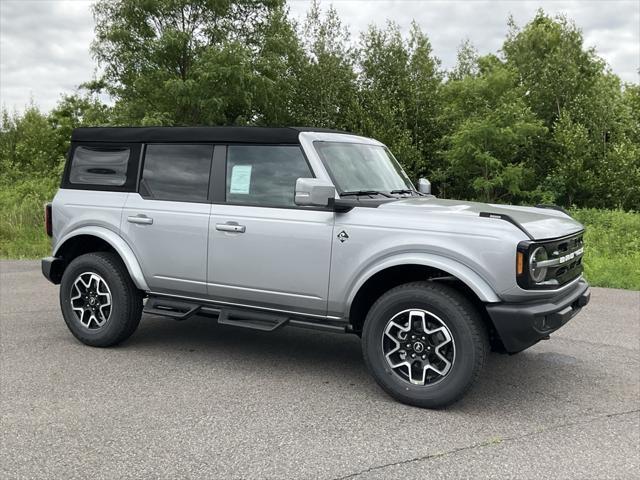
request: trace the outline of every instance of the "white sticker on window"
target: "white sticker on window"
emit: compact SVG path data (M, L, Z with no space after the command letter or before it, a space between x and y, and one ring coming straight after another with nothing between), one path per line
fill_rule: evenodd
M252 165L235 165L232 169L231 181L229 193L234 194L250 194L250 185Z

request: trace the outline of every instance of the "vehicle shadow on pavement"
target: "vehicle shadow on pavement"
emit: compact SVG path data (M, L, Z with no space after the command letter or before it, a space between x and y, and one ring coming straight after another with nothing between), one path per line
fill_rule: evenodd
M292 388L296 382L312 383L319 382L357 386L363 394L382 402L396 403L381 390L367 372L362 358L360 341L357 336L318 332L289 327L273 332L265 332L218 325L215 319L197 316L182 323L160 317L144 315L139 331L121 348L135 348L165 356L178 355L182 359L192 354L194 365L234 371L263 369L266 375L279 378L291 377ZM471 413L483 412L504 415L506 410L517 415L521 412L539 412L543 404L549 414L557 408L589 408L589 401L574 392L592 388L588 374L589 366L571 356L552 352L540 353L538 346L514 356L493 353L489 355L483 373L467 396L446 410Z
M342 367L355 365L362 371L364 367L361 355L359 338L354 335L346 335L313 331L292 327L286 327L273 332L266 332L217 324L216 319L204 317L195 317L183 322L178 322L160 317L144 315L139 330L123 347L139 347L166 352L190 351L208 355L216 362L222 354L240 358L248 364L253 362L278 361L284 370L291 368L291 361L302 368L327 367Z

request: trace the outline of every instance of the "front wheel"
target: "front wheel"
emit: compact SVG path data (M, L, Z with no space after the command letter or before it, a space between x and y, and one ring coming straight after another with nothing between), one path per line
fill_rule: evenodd
M412 282L393 288L380 297L371 308L365 320L362 341L365 363L379 385L390 395L403 403L426 408L437 408L451 404L462 397L480 373L489 349L487 334L477 309L454 289L434 282Z
M96 252L82 255L74 259L64 271L60 286L60 303L65 322L74 336L87 345L99 347L108 347L123 341L133 334L139 323L142 314L143 302L143 294L134 285L125 266L116 254L108 252Z

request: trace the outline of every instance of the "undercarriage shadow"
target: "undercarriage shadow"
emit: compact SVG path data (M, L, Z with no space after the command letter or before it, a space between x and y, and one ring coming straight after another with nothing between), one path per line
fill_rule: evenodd
M261 368L280 375L295 373L298 382L316 382L327 379L334 383L357 385L368 395L374 395L377 401L394 402L375 383L366 370L362 357L360 339L356 336L320 332L291 327L285 327L273 332L265 332L216 324L215 318L195 317L181 323L161 317L145 315L138 331L123 347L149 350L164 354L194 355L193 361L199 365L208 362L217 368ZM567 403L568 399L558 397L557 390L568 382L576 382L576 369L580 369L580 363L570 356L550 353L543 355L534 351L527 351L515 356L491 354L488 358L482 375L464 399L445 410L476 414L480 412L500 414L506 409L512 412L538 410L540 403Z

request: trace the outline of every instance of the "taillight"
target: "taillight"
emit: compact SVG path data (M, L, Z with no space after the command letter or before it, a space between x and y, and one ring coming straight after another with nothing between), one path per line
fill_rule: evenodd
M50 237L52 237L52 204L48 202L45 206L45 228L46 234Z

